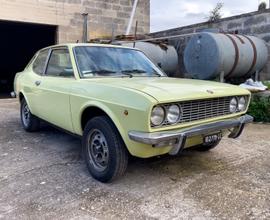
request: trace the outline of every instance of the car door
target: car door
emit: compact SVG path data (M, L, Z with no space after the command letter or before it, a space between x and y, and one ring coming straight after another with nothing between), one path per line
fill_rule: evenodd
M38 106L39 102L40 90L39 92L38 84L41 80L42 76L44 73L46 64L48 57L49 49L45 49L40 51L39 51L37 55L35 55L33 59L35 61L29 63L28 66L30 63L31 68L26 67L25 71L29 71L29 73L28 74L24 74L25 79L23 82L23 87L24 95L26 96L28 104L33 114L39 117Z
M45 73L36 84L38 88L39 92L38 99L38 116L43 119L55 125L68 131L73 132L73 127L71 118L70 101L70 91L72 87L76 80L74 76L73 70L70 57L69 51L67 47L58 47L50 50L46 68L45 69Z

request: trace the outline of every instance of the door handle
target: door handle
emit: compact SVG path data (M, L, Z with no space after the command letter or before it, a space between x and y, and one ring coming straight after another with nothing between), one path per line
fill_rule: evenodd
M35 85L38 86L41 84L41 81L35 81Z

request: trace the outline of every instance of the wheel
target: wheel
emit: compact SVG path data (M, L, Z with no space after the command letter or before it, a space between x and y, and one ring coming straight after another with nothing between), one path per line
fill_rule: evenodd
M83 147L83 154L89 171L92 176L99 181L104 182L110 182L114 179L118 177L123 175L127 167L128 161L128 153L126 149L125 145L117 129L109 118L105 116L100 116L92 119L88 122L84 130L82 143Z
M202 144L195 147L196 150L198 151L205 152L210 150L218 146L220 142L220 140L213 143L209 144Z
M29 132L33 132L39 130L40 125L40 121L37 117L32 114L25 99L24 98L21 102L21 106L20 111L21 121L24 129Z

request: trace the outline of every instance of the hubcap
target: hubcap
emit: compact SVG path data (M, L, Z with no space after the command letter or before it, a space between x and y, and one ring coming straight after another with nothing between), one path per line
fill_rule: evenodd
M107 168L109 155L108 145L106 139L104 135L101 131L97 129L94 129L89 132L87 146L88 153L90 160L91 163L97 171L101 172L105 170Z
M30 112L29 108L27 104L24 104L23 108L22 109L22 116L23 122L25 126L28 126L30 121Z

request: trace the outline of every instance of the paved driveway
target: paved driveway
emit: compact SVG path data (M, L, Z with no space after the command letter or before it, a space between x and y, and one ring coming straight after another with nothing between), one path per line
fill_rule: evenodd
M20 125L18 106L15 100L0 100L0 219L96 219L227 219L270 219L270 125L250 125L239 140L224 139L218 148L206 153L200 153L193 151L185 151L181 157L164 157L147 160L132 160L124 177L111 184L101 184L90 177L80 156L80 140L44 125L39 133L25 133Z

